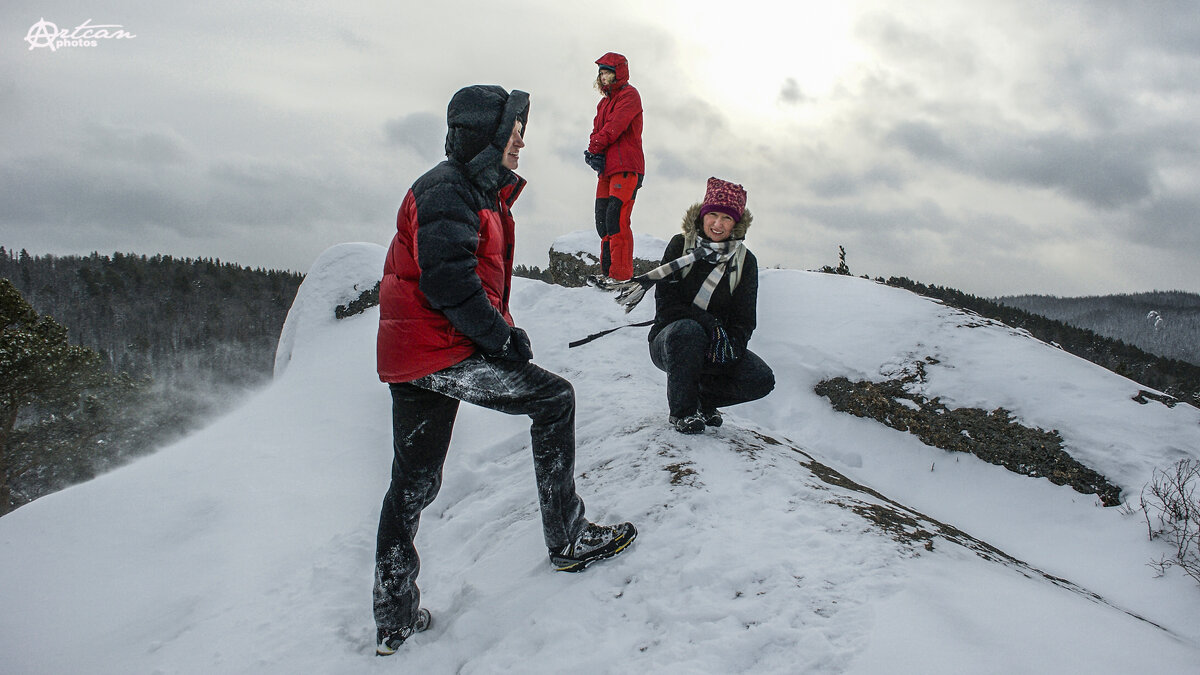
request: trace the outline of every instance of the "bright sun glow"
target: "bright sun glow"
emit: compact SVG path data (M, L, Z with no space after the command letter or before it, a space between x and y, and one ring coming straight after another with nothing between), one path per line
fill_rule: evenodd
M790 2L747 2L739 3L698 1L674 2L658 9L664 12L673 32L696 61L695 76L726 99L721 106L759 115L775 109L782 100L820 99L828 94L863 56L852 38L854 8L847 3L802 0Z

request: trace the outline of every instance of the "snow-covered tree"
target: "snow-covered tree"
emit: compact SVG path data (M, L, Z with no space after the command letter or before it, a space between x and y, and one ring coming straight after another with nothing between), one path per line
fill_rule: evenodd
M40 317L8 279L0 278L0 515L11 510L11 491L13 480L28 468L24 459L19 460L11 451L14 429L23 411L36 406L40 417L69 417L75 413L94 411L95 406L84 405L86 390L103 382L105 378L99 355L91 349L69 344L67 329L50 317Z

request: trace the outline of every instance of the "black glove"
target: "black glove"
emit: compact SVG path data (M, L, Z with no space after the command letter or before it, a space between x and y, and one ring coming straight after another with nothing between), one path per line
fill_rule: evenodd
M513 326L508 337L501 349L483 355L488 359L523 363L531 360L533 356L530 342L527 333L522 329Z
M584 155L586 164L599 174L603 174L605 167L605 156L601 153L592 153L585 150Z
M726 364L734 362L737 358L733 344L723 326L719 324L710 332L710 341L708 349L706 351L706 359L709 363L716 364Z

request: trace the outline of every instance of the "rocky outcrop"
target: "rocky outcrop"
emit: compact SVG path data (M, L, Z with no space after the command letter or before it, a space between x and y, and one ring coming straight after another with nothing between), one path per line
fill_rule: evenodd
M600 274L600 261L598 257L590 253L578 251L570 253L556 250L552 247L549 253L549 263L548 272L553 283L568 287L577 287L586 286L586 276ZM633 261L634 275L641 274L658 266L660 261L645 260L635 257Z
M874 419L895 429L912 433L929 445L950 451L971 453L983 460L1029 477L1043 477L1058 485L1067 485L1083 494L1096 494L1105 506L1120 505L1120 488L1110 483L1104 476L1073 459L1062 447L1063 440L1058 432L1023 426L1013 419L1009 411L1001 408L991 411L973 408L950 409L935 398L929 399L906 390L907 379L895 379L882 382L851 381L843 376L821 381L813 390L828 399L835 410Z

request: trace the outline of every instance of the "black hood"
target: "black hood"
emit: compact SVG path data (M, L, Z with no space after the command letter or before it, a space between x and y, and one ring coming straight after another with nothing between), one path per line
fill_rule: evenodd
M509 141L514 123L519 119L523 126L527 121L529 105L529 94L516 89L510 93L497 85L473 85L459 90L450 101L447 111L448 130L445 148L447 157L465 165L473 183L490 192L499 188L511 172L502 166L503 152Z

